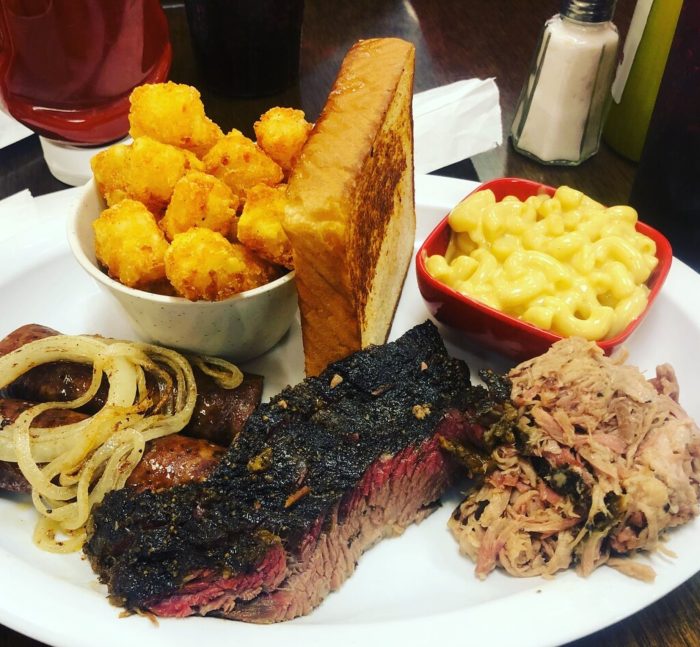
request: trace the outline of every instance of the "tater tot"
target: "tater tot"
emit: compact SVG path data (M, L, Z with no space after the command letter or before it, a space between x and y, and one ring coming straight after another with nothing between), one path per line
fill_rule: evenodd
M238 205L238 197L234 195L228 186L214 176L198 171L191 171L182 177L176 184L164 216L158 224L171 242L176 234L185 232L192 227L205 227L228 237L236 220L236 212Z
M275 106L262 115L259 121L255 122L254 129L258 145L288 174L293 167L312 129L312 125L306 121L304 111L295 109Z
M283 180L283 172L280 166L267 155L251 140L243 135L240 131L233 129L223 139L219 140L203 158L206 172L216 176L228 185L241 201L245 202L245 192L257 184L266 184L273 187Z
M109 276L130 287L145 288L165 278L164 256L168 248L168 244L153 215L142 203L130 199L126 199L103 211L93 223L96 255L99 262L107 269Z
M220 127L206 117L199 91L190 86L168 82L157 84L146 84L135 88L130 95L131 106L129 115L130 133L133 138L148 136L161 142L188 150L201 158L223 135Z
M157 141L148 137L140 137L131 144L123 144L115 145L95 155L91 160L92 169L99 190L110 207L126 197L143 203L151 212L160 217L168 204L176 183L189 170L202 170L202 162L191 153Z
M115 144L93 156L90 161L97 188L110 207L126 197L127 176L129 171L131 152L131 144Z
M293 267L292 251L291 244L282 226L286 201L286 185L275 187L269 187L265 185L258 185L247 192L246 204L238 221L238 240L259 254L262 258L290 269Z
M186 232L176 235L165 256L165 268L167 277L180 295L192 300L221 300L243 291L263 285L280 276L277 268L261 259L242 245L230 242L220 234L205 228L192 228Z

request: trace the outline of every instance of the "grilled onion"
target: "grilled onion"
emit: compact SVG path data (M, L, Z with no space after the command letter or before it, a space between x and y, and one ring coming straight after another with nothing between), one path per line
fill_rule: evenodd
M71 552L80 549L85 539L85 526L92 508L111 490L121 488L142 456L146 441L181 431L187 425L194 410L197 392L191 364L175 351L147 344L86 336L59 335L33 341L0 358L0 390L32 368L48 362L75 362L92 365L92 381L86 392L79 398L66 402L50 402L37 404L22 412L14 422L0 429L0 460L16 462L32 488L32 500L41 516L34 533L34 541L41 548L55 552ZM31 427L34 419L44 411L52 409L77 409L92 400L105 375L110 386L105 404L97 413L76 423L46 428ZM233 388L242 382L242 375L236 367L222 360L198 357L194 362L228 388ZM154 376L163 386L159 402L152 401L146 385L146 375Z

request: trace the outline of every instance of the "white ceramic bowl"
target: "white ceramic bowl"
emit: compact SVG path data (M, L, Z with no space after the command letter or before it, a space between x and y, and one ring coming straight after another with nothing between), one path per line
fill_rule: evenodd
M92 223L106 206L92 179L85 187L76 209L68 221L67 230L69 244L77 261L105 292L118 301L139 337L148 342L194 353L227 357L240 363L265 353L277 343L289 328L297 308L297 297L293 271L262 287L244 292L222 301L190 301L184 298L159 295L127 287L112 279L100 270L96 262Z

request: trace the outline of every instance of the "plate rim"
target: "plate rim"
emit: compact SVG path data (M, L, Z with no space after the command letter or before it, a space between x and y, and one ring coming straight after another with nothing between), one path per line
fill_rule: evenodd
M599 579L604 584L609 579L602 571L612 573L611 569L600 569L589 578L593 585L585 586L584 581L570 571L546 582L538 578L534 587L462 609L426 616L376 622L318 624L313 621L313 614L295 621L264 627L209 618L161 619L158 630L141 618L125 618L117 631L105 632L105 619L117 619L119 611L109 605L102 595L73 583L39 573L29 564L0 547L0 569L10 581L25 581L30 570L26 592L0 587L0 622L9 628L57 647L93 646L97 634L105 647L120 646L127 640L148 640L154 646L176 647L190 643L205 631L208 638L255 639L261 646L278 644L281 639L303 639L308 647L327 644L329 631L333 632L333 641L340 645L357 645L381 639L386 628L390 641L401 640L406 646L426 644L443 633L447 637L460 628L469 631L472 638L479 640L481 627L490 631L482 635L494 643L493 627L499 626L496 644L506 644L515 638L522 647L560 644L591 634L633 614L656 601L700 571L700 556L681 555L671 569L662 569L653 589L645 589L641 601L635 587L649 587L613 572L617 589L626 594L618 607L601 601ZM40 205L58 200L60 216L27 244L40 256L33 257L20 242L29 235L25 230L13 238L13 250L8 254L27 272L48 253L70 254L65 236L57 240L53 225L65 231L65 218L71 202L67 195L50 194L36 199ZM437 176L416 176L416 204L419 221L423 211L445 212L478 183ZM694 322L700 322L700 305L694 308L667 286L677 283L698 289L700 276L675 258L664 290L691 314ZM530 624L533 606L547 610L548 618L566 617L568 623L546 623L547 633L525 634L521 628ZM700 523L696 520L674 532L700 537ZM76 595L75 605L66 609L66 585ZM47 595L38 596L33 583L38 579L44 586ZM570 613L582 605L589 607L594 614ZM433 228L425 230L426 222L418 222L422 237ZM663 565L663 560L657 553L652 557ZM33 602L22 606L25 596ZM9 281L2 276L0 287ZM414 267L409 280L415 281Z

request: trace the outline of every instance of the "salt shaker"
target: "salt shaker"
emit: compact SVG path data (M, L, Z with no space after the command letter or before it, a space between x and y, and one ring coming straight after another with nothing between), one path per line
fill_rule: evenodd
M616 0L563 0L560 12L545 23L527 81L524 86L517 106L511 134L513 146L517 151L542 163L571 166L580 164L598 151L604 121L611 96L610 91L615 69L619 40L617 29L611 21Z

